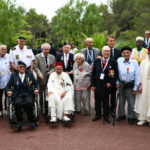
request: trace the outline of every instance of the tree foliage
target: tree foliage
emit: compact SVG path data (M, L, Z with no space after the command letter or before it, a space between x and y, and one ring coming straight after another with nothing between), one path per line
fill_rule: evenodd
M56 15L49 21L46 16L42 14L38 14L34 8L33 8L28 11L21 7L16 5L15 0L0 0L0 43L8 45L9 48L16 44L16 40L19 35L24 35L27 39L27 44L30 46L34 45L37 49L43 42L52 42L54 46L58 47L62 46L65 41L73 44L77 44L78 49L85 47L85 41L84 43L86 37L94 37L94 46L100 48L106 44L106 39L108 35L113 34L118 38L116 46L120 48L125 45L135 46L135 37L141 35L142 37L145 30L150 30L150 18L149 20L150 12L150 0L108 0L108 4L102 4L99 6L94 3L89 3L88 0L70 0L67 4L60 8L56 11Z

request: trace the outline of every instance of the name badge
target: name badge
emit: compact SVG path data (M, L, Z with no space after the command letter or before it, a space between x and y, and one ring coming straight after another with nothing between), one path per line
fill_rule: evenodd
M6 72L5 70L2 70L1 73L2 76L5 76Z
M127 78L125 74L123 77L122 75L122 80L126 80Z
M100 78L102 80L104 80L105 74L103 73L101 73Z

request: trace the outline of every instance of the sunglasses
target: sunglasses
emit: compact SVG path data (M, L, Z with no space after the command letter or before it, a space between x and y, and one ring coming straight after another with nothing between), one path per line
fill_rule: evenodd
M18 66L21 68L25 68L25 66Z

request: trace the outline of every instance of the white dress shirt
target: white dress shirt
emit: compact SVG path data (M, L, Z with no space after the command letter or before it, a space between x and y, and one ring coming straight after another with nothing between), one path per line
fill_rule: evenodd
M19 76L22 82L22 84L25 78L25 73L21 74L20 72L19 75Z
M7 54L3 57L0 57L0 89L4 89L6 86L10 78L10 67L9 58L9 54Z
M69 52L68 54L64 53L64 60L65 68L67 68L69 57Z

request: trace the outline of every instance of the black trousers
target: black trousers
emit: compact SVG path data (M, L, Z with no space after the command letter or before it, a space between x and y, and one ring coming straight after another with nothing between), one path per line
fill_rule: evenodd
M18 122L23 122L23 116L22 107L27 114L29 123L30 122L33 122L34 121L33 112L33 97L29 95L27 96L17 96L14 101L15 107L16 115Z
M111 89L110 93L111 97L110 101L111 107L110 108L111 112L114 112L115 111L116 103L116 91L117 91L115 86L112 86Z
M96 115L100 117L101 117L102 113L102 107L103 109L104 117L108 117L109 115L109 96L111 89L112 88L106 88L102 91L100 91L96 90L95 93L95 107Z

